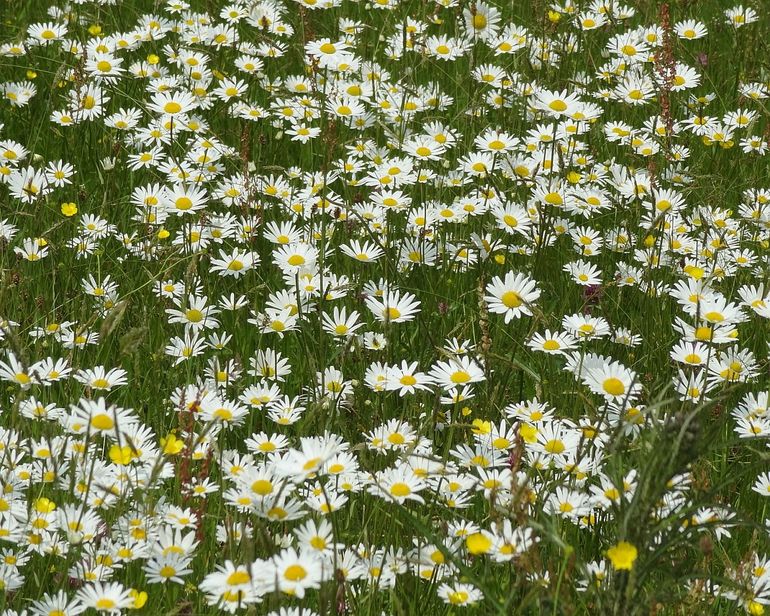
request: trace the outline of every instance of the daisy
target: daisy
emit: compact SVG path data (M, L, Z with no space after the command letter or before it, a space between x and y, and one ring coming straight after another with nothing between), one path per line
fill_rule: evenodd
M425 501L418 493L428 486L424 479L418 476L406 464L386 469L377 473L368 488L369 493L402 505L409 499L423 504Z
M245 251L236 248L229 254L224 250L220 250L219 259L211 259L211 271L219 273L223 277L231 276L235 278L239 278L259 263L259 255L251 251Z
M20 200L24 203L31 203L46 195L51 191L52 187L47 179L44 170L37 170L30 166L22 169L14 169L10 174L7 182L10 193L16 198Z
M258 601L260 596L267 591L268 584L264 566L262 570L242 565L237 566L231 561L227 560L222 564L217 566L214 572L207 574L198 587L206 594L207 603L233 613L247 605Z
M575 283L582 286L596 286L602 284L601 271L593 264L580 259L577 261L568 263L563 267L563 271L569 273Z
M147 582L151 584L156 583L164 584L169 581L180 584L184 584L182 577L193 572L189 567L192 557L185 555L172 552L168 554L156 556L149 560L143 567Z
M367 241L362 243L358 240L352 240L349 244L341 245L340 248L341 252L354 259L363 263L367 263L376 261L384 255L384 251L377 245L372 242Z
M346 308L339 309L336 305L333 310L333 317L323 312L322 319L322 325L325 331L336 337L347 338L351 336L359 329L366 324L359 322L360 314L354 310L348 317Z
M181 300L177 302L177 308L167 309L165 311L169 316L169 323L183 323L185 327L194 331L198 331L202 329L215 329L219 327L219 321L215 318L219 311L217 307L207 305L208 298L205 296L196 296L190 293L186 308L182 310Z
M293 222L289 221L277 222L271 221L265 225L263 232L265 239L274 244L284 245L301 243L302 238L302 233L295 227Z
M685 21L677 22L674 26L674 31L679 38L687 40L694 40L702 38L706 36L708 32L706 26L702 22L694 20L683 20Z
M755 10L750 7L745 7L739 4L738 6L725 10L724 13L727 23L735 27L736 29L754 22L758 21L758 16Z
M269 435L263 432L252 434L249 438L245 440L245 444L249 450L257 454L261 454L265 455L275 452L280 452L286 450L289 445L289 441L285 436L277 434Z
M93 400L82 398L77 405L70 405L71 412L68 421L68 427L72 432L77 433L105 434L113 437L117 432L136 422L133 412L129 409L124 409L113 405L107 406L104 398Z
M518 233L524 236L528 236L532 222L525 208L518 204L509 202L503 204L495 205L491 210L496 220L497 227L505 231L510 234Z
M108 391L117 386L127 384L126 371L120 368L113 368L107 372L103 366L97 366L93 369L81 370L74 374L73 378L91 389Z
M303 123L294 123L290 128L286 130L286 134L291 136L292 141L297 141L303 144L307 143L310 140L319 136L322 128L318 127L309 126Z
M540 296L541 292L537 287L536 282L525 274L508 272L504 279L497 276L487 286L485 299L488 304L490 312L497 314L504 314L504 321L507 325L513 318L519 318L523 315L532 315L531 308Z
M29 387L37 382L37 377L35 372L30 368L29 370L25 368L12 351L8 351L7 356L7 362L0 361L0 378L6 381L18 384L24 389L28 389Z
M535 109L543 111L555 117L567 116L572 117L581 107L581 103L577 95L573 94L568 94L567 90L559 91L540 90L536 93L532 104Z
M758 475L756 480L753 486L752 485L752 490L764 496L770 496L770 473L765 472Z
M298 552L291 547L283 550L270 561L271 568L274 572L274 581L275 589L292 595L302 599L305 595L306 590L320 587L321 583L330 576L332 572L331 567L325 567L319 556L314 551L302 550Z
M557 464L561 465L561 461L568 459L576 451L580 444L582 437L580 432L570 425L559 421L538 423L535 447L534 445L535 450L543 454L549 459Z
M252 318L247 320L247 322L258 326L261 333L277 333L281 339L286 332L295 331L298 327L298 317L290 308L282 309L273 309L269 308L262 314L256 315Z
M295 274L304 269L309 269L313 268L316 262L318 255L317 249L310 245L299 243L280 247L273 252L273 261L283 272L288 273Z
M349 46L345 41L339 41L333 42L328 38L322 38L305 44L305 49L306 53L318 61L319 68L333 67L337 66L344 61L350 61L352 54L346 51Z
M476 382L485 380L484 372L473 358L466 356L458 356L446 361L439 361L435 363L428 374L434 382L444 390L450 390Z
M600 254L603 244L603 240L599 232L587 226L579 226L570 230L569 234L573 241L575 251L583 256L594 256Z
M59 161L49 163L46 167L45 171L46 179L51 186L62 187L72 183L70 178L74 175L75 171L74 167L70 164L60 160Z
M31 611L34 616L49 616L53 614L64 616L74 616L80 613L85 609L76 598L70 599L62 589L54 594L46 593L39 599L33 602L31 606Z
M713 350L703 343L698 341L679 341L673 348L670 353L670 357L676 362L691 366L699 366L704 365L712 358Z
M150 110L167 117L176 117L194 110L198 106L198 102L194 96L186 92L158 92L152 95L151 101L148 106Z
M418 362L409 363L403 359L400 366L393 366L389 368L385 383L385 389L393 391L398 391L401 397L408 393L413 395L417 390L429 390L433 380L427 374L417 371Z
M425 135L418 135L418 136L405 142L402 147L404 152L416 160L423 161L437 161L442 159L442 155L446 150L446 146L436 141L433 137Z
M618 362L614 362L590 370L583 377L583 381L593 392L603 396L609 402L621 402L625 400L632 400L638 397L642 390L641 384L637 380L636 374Z
M651 100L655 93L653 81L645 75L633 72L628 72L620 84L613 89L613 95L616 100L621 101L634 106L639 106L644 105Z
M475 139L474 143L480 150L490 152L497 152L501 153L509 151L516 145L516 141L509 133L489 129Z
M31 43L36 44L46 44L62 40L67 35L67 29L65 25L51 22L46 23L38 23L28 26L27 31L28 35L32 39Z
M384 296L380 297L369 295L366 298L365 302L367 306L376 318L380 321L388 323L399 323L413 320L420 309L420 303L413 294L393 290L389 290Z
M208 198L206 191L201 188L179 184L175 184L172 188L167 188L164 198L168 212L180 216L200 210L205 208Z
M466 28L471 35L476 38L483 41L487 41L495 37L499 30L499 26L501 19L501 15L498 9L481 1L474 4L472 8L466 7L463 11L463 17Z
M453 61L466 53L467 44L463 39L455 38L445 35L431 35L425 42L425 48L428 54L438 59L446 61Z
M544 333L534 333L527 343L527 346L533 350L556 355L563 354L576 348L577 344L577 340L571 335L566 333L552 332L546 329Z
M121 67L123 60L109 53L97 53L87 59L85 66L85 70L98 81L109 83L115 83L117 79L125 70Z
M588 315L576 314L571 315L565 315L562 320L562 325L567 331L580 340L602 337L606 336L610 334L610 326L606 319L602 317L593 317Z
M118 614L127 609L133 604L133 599L128 591L123 585L118 582L111 582L105 583L99 582L95 582L80 589L76 594L77 601L86 609L92 608L99 612L105 612L111 614Z

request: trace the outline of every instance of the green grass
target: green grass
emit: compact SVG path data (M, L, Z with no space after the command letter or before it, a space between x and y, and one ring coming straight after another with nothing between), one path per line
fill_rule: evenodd
M480 40L452 63L417 50L389 59L388 40L411 19L426 27L413 35L417 47L431 35L465 36L464 12L485 9L464 1L454 8L407 0L389 11L346 0L336 8L311 10L291 1L280 5L292 36L271 35L242 20L234 27L243 44L285 44L284 56L264 59L264 80L303 75L312 86L307 94L265 90L263 77L238 71L236 47L185 41L180 31L117 53L124 69L153 55L171 78L167 92L190 90L169 51L205 53L212 73L209 94L228 76L248 86L241 99L273 114L253 123L231 114L232 104L210 96L211 106L193 112L209 125L199 135L230 147L207 182L206 208L154 224L137 221L131 191L146 184L174 185L160 167L130 170L128 157L143 150L103 119L121 108L137 108L142 128L153 119L151 81L125 75L101 86L110 99L101 118L61 127L49 119L80 87L93 82L83 60L55 43L28 46L25 55L0 55L0 85L31 80L38 92L22 107L0 99L0 154L21 144L30 152L23 161L4 166L10 179L29 164L38 170L60 159L76 167L72 182L26 203L12 193L12 181L0 186L0 219L18 230L0 243L0 317L16 323L2 329L0 363L18 359L23 374L45 357L65 359L74 374L97 366L125 369L127 383L105 391L70 378L27 386L10 367L0 390L1 478L8 498L0 501L0 530L14 520L19 532L0 542L7 565L0 569L1 609L23 612L47 593L79 597L99 578L148 594L139 614L212 614L224 611L199 588L224 562L250 566L260 600L237 610L251 615L298 607L321 614L759 614L770 594L767 575L752 571L767 549L766 498L751 488L767 464L766 433L743 439L733 412L746 397L768 391L767 317L741 305L742 318L710 319L717 333L736 327L734 342L701 341L711 363L739 350L748 379L722 377L708 394L683 401L673 386L680 368L689 375L695 368L671 360L671 349L683 339L675 319L703 327L707 301L689 316L667 289L697 279L726 301L741 304L740 288L768 283L769 224L745 212L746 191L767 189L767 155L741 151L741 139L753 135L767 142L768 104L739 95L743 83L767 83L768 19L757 2L758 21L737 29L725 23L723 2L671 3L666 54L697 71L701 84L684 92L657 85L645 105L602 99L593 94L622 82L623 70L604 83L605 47L614 35L666 23L659 3L639 2L634 17L581 31L573 14L542 2L494 4L503 22L528 29L528 47L502 56ZM306 437L335 433L358 465L359 491L345 492L328 468L311 476L257 450L245 473L263 464L277 490L301 511L296 519L271 519L257 503L236 508L226 495L236 484L228 461L258 432L283 436L296 454ZM254 407L234 427L188 412L170 400L179 388L214 391L210 361L232 362L237 374L218 389L224 407L261 380L249 374L250 360L266 349L279 352L291 366L276 388L305 408L296 424L282 425ZM638 429L612 412L606 398L564 369L566 356L534 351L527 343L535 333L564 331L563 318L579 313L607 319L609 335L580 341L577 349L622 364L639 394L619 405L645 407ZM365 24L349 47L363 66L373 61L390 74L365 103L372 125L357 131L325 106L333 93L336 71L309 64L305 44L326 37L337 43L341 17ZM381 157L393 163L430 122L440 122L458 132L457 143L436 161L414 161L416 172L433 171L436 181L409 181L397 187L412 201L407 211L389 210L373 223L359 209L385 188L360 182ZM404 396L366 386L367 372L376 361L392 366L415 362L423 373L452 356L445 343L453 337L474 348L468 355L484 374L467 400L442 405L447 388L434 385ZM319 252L316 287L292 332L261 332L256 322L282 290L299 305L298 279L281 275L268 225L290 221ZM307 521L330 522L333 541L343 547L301 599L276 588L275 575L258 580ZM186 328L169 320L166 309L186 308L190 293L208 296L209 306L230 295L243 296L245 307L216 315L231 340L176 364L165 347ZM182 532L198 538L181 583L152 584L145 570L168 506L189 507L199 518ZM73 5L61 21L81 45L118 33L134 30L145 14L164 15L162 2L124 0L119 6ZM478 207L509 201L530 209L532 234L506 234L491 210L459 222L440 222L424 234L409 224L409 217L433 208L437 215L457 198L492 190ZM527 149L527 133L537 128L556 135L551 112L534 110L536 90L567 91L602 110L571 143L542 141ZM529 178L495 170L483 177L467 171L462 187L441 182L479 148L474 140L491 127L517 139L510 155L529 166ZM74 407L100 398L132 412L146 437L127 443L128 425L108 436L66 427ZM511 436L497 465L504 479L485 493L479 469L458 464L457 449L504 421ZM427 454L436 466L415 501L398 502L367 489L414 453ZM384 322L366 306L366 288L380 280L419 299L420 311L410 322ZM484 296L509 272L525 274L541 293L507 324ZM0 44L22 42L30 25L51 21L48 0L5 0ZM563 267L580 258L564 225L594 229L605 242L598 254L582 257L600 269L600 284L583 287ZM683 124L695 116L721 117L740 108L757 114L729 143L710 145ZM317 104L318 137L303 145L285 133L291 124L271 105L305 97ZM337 307L359 312L363 332L385 335L384 350L366 349L359 335L340 340L323 329L323 318ZM597 189L611 205L585 218L535 195L546 184L561 192ZM652 212L652 191L631 200L617 178L624 171L682 195L679 211ZM504 523L533 534L531 545L504 563L498 546L475 550L478 531L500 543ZM86 214L101 217L115 228L81 259L72 248ZM223 214L238 220L231 235L202 247L183 240L188 222L206 229ZM495 64L516 84L504 92L511 105L496 107L487 97L495 89L472 78L474 68ZM398 419L415 434L403 450L379 451L367 435ZM67 533L58 513L84 502L99 527L85 540ZM648 157L606 137L604 125L622 121L660 150ZM211 262L236 248L254 253L259 264L237 278L217 274ZM467 507L451 508L436 486L447 464L465 485ZM75 349L55 335L34 335L36 328L67 322L74 336L97 333L99 342ZM176 129L160 151L177 164L193 150L193 134ZM212 195L221 179L240 174L247 178L241 202L228 204ZM470 584L481 592L473 606L458 606L441 599L444 584ZM382 246L383 258L362 264L340 250L354 238ZM511 405L535 398L552 410L552 420L505 416ZM405 241L437 249L433 265L406 264L399 258ZM358 139L369 143L356 184L335 170L347 162ZM120 563L134 517L151 524L133 548L149 551ZM120 469L144 474L102 507L92 499L117 484ZM615 567L606 552L623 540L638 551L630 570ZM549 425L564 430L572 469L546 445ZM706 37L688 41L672 32L676 22L698 19L709 29ZM407 105L429 86L453 101L410 112ZM642 129L649 117L669 114L675 130L669 141ZM36 419L22 412L32 399L61 408L61 420ZM331 367L342 371L345 391L318 392L318 375ZM16 254L26 238L44 238L49 254L34 262ZM88 277L118 283L116 296L91 296L82 287ZM372 554L394 553L398 574L391 586ZM547 504L568 491L584 510L579 516ZM406 92L397 115L380 105L389 86ZM330 514L313 509L312 501L338 494L348 499ZM208 479L217 490L203 497L184 495L193 479ZM224 3L211 0L193 7L219 25ZM560 59L538 65L533 48L548 40ZM168 279L183 288L178 306L156 291ZM612 341L618 327L641 337L635 346ZM615 272L628 265L638 268L637 283L626 285ZM628 251L610 250L612 232L628 233ZM337 298L316 290L333 276L342 280ZM473 239L477 235L497 242L483 259ZM687 148L690 155L678 163L666 155L668 146ZM672 230L693 248L688 255L671 247ZM754 260L748 267L726 267L742 251ZM339 565L346 557L364 572L359 579ZM182 451L163 450L170 434L182 440ZM284 196L265 189L279 177L288 189ZM460 249L476 257L467 267L454 261ZM659 65L649 60L638 67L649 78ZM451 536L463 522L474 525L466 536ZM77 215L64 216L61 204L76 203ZM605 567L602 580L590 576L599 562ZM120 235L146 250L128 250ZM428 544L434 560L416 556ZM661 265L641 259L646 248ZM306 200L304 216L290 206ZM612 486L619 496L599 502ZM671 180L675 169L692 180ZM309 571L317 562L302 552ZM689 101L711 93L713 102Z

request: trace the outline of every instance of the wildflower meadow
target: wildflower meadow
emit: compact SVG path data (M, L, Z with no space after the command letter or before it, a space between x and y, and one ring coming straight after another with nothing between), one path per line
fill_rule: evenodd
M770 3L762 0L420 0L0 0L0 616L72 616L82 614L334 616L581 615L770 615L770 60Z

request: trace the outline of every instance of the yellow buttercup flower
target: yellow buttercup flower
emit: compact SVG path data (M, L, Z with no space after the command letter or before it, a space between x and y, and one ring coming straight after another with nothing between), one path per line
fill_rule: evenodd
M133 601L132 605L129 605L130 609L141 609L146 603L148 598L148 594L144 591L140 591L132 588L128 591Z
M66 202L61 204L61 212L64 216L69 217L74 216L78 211L77 204L70 202Z
M161 438L160 442L164 455L175 455L181 452L185 446L184 442L173 434L169 434L166 438Z
M466 546L469 553L475 555L485 554L491 550L492 546L492 541L488 536L483 533L475 533L467 537L466 542Z
M607 550L607 555L614 569L619 570L631 570L638 554L637 548L629 542L622 541Z
M134 456L131 447L125 446L122 447L116 444L111 446L109 453L110 460L114 463L120 465L125 465L129 464Z

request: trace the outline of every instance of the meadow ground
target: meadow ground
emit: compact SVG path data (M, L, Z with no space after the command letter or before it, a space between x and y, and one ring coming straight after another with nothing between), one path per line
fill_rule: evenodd
M0 614L62 616L86 613L328 615L566 614L678 615L770 613L768 345L770 309L770 17L762 0L638 1L297 0L1 0L0 22Z

